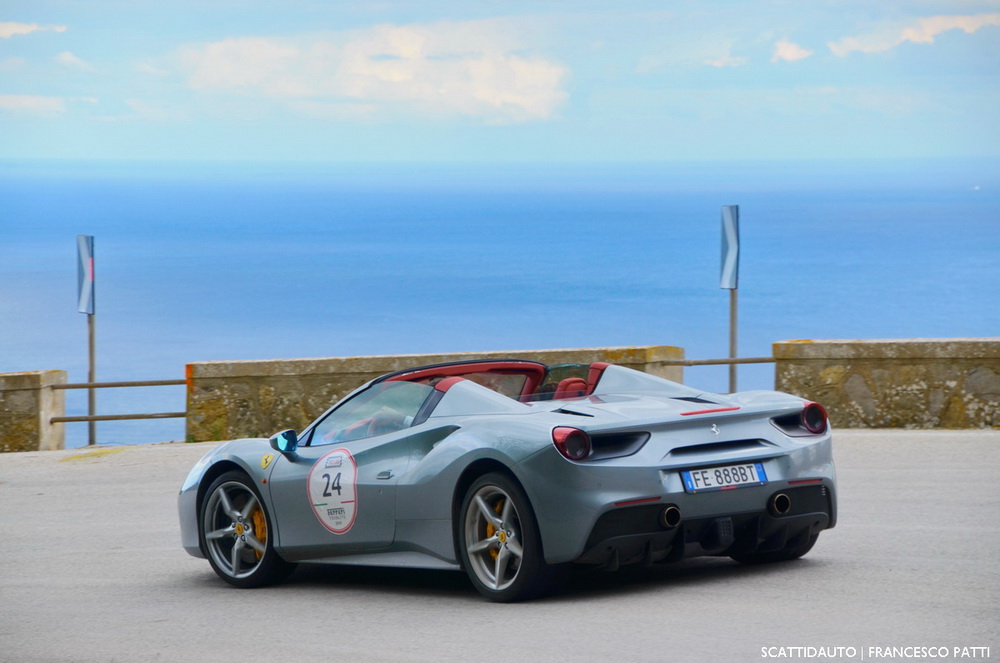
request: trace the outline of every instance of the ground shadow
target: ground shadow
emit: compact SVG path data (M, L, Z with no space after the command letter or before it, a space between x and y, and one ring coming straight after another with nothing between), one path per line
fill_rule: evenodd
M666 565L625 567L612 573L584 568L574 568L559 591L540 600L551 601L575 601L612 596L623 596L660 591L700 584L727 583L735 579L785 574L794 569L799 570L823 564L819 561L803 559L773 564L743 565L726 558L700 557ZM301 564L286 583L302 587L313 586L341 587L359 589L375 589L391 594L437 597L481 599L464 572L442 570L317 564Z

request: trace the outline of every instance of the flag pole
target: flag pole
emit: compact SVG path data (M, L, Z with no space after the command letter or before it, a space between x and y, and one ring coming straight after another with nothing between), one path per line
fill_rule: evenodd
M730 322L729 355L730 359L735 359L738 355L737 351L738 321L738 288L729 289L730 295ZM738 390L737 383L737 366L734 362L729 365L729 393L734 393Z
M722 242L720 280L720 288L729 289L730 293L729 301L730 305L729 355L731 359L737 359L738 282L739 260L739 212L738 205L730 205L722 207ZM737 392L737 366L734 362L729 365L729 393Z
M94 237L86 235L77 235L78 255L78 311L87 315L88 323L88 354L89 358L88 373L88 383L96 383L95 302L95 280ZM88 417L96 417L96 393L94 387L88 387ZM88 423L88 446L96 445L96 422L91 419Z
M92 313L87 315L88 323L88 341L89 359L88 382L92 383L96 382L96 369L95 314ZM92 386L88 390L88 416L93 417L96 415L96 391ZM96 423L93 419L88 422L88 446L96 445Z

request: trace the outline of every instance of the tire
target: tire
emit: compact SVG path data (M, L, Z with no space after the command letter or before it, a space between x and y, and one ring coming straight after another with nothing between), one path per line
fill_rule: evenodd
M545 563L536 519L527 497L516 481L501 473L490 473L479 478L469 487L460 509L458 539L463 566L476 589L488 599L498 602L513 602L535 597L552 590L564 575L565 566L551 566Z
M241 471L230 471L216 478L209 487L200 505L200 536L203 550L213 569L223 580L237 587L248 588L263 586L281 580L293 570L295 565L282 560L274 549L272 533L272 520L258 491L249 477Z
M750 553L742 555L733 555L731 559L744 564L763 564L788 561L802 557L811 550L818 538L819 533L810 534L809 530L804 530L801 534L791 539L784 548L774 551Z

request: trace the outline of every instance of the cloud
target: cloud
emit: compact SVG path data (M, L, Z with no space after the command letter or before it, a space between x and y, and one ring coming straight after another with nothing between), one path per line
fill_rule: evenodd
M799 118L823 118L848 120L859 117L904 118L937 106L937 101L933 96L905 89L868 86L805 85L789 87L763 87L750 89L728 88L705 89L700 88L652 89L633 92L626 103L632 107L665 109L656 116L666 122L687 120L691 118L713 122L738 115L748 117L753 116L795 121ZM623 103L619 97L609 101L615 105Z
M748 61L746 57L735 57L728 54L719 58L705 60L703 64L719 68L728 67L734 67L746 65Z
M298 114L305 116L328 121L367 121L375 119L379 112L379 105L370 103L344 102L330 102L306 100L289 102L289 106Z
M725 68L753 66L758 64L762 56L783 34L775 29L775 22L783 18L753 6L745 11L719 12L683 8L658 15L634 15L627 18L628 22L615 26L622 34L615 43L621 54L609 54L609 57L620 57L624 54L639 54L634 72L642 75L672 72L693 72L706 67ZM631 36L624 36L629 28L636 33Z
M122 124L139 122L150 123L160 123L184 121L190 119L189 114L182 109L176 108L168 102L135 98L112 99L110 103L105 103L97 98L72 98L73 102L85 102L101 106L87 116L92 120L107 124Z
M289 38L245 37L185 48L179 55L191 87L200 91L265 97L283 102L285 107L313 117L375 117L405 113L427 116L464 116L495 123L536 121L552 118L567 96L562 86L569 73L564 66L526 51L513 24L503 20L404 25L381 25L351 32Z
M27 60L21 57L12 57L0 60L0 72L14 72L23 70L27 64Z
M409 104L432 114L454 114L485 117L498 121L544 119L550 117L566 96L560 86L566 74L566 68L543 59L519 54L503 35L491 34L486 25L471 25L471 34L463 34L462 24L440 24L433 26L380 26L370 33L345 44L332 84L336 91L352 99Z
M61 65L86 71L92 71L94 70L93 66L78 57L69 51L64 51L54 56L53 60Z
M151 61L139 61L134 66L134 70L142 74L148 75L160 78L170 76L171 72L167 69Z
M698 33L698 39L672 39L659 44L655 51L645 53L638 60L634 71L639 74L653 74L666 70L679 70L696 69L706 66L719 68L744 66L750 61L745 56L735 56L731 53L736 45L734 38L727 33L709 34Z
M57 97L26 95L0 95L0 111L4 111L17 114L43 116L52 116L61 114L66 111L66 104L63 98Z
M232 38L195 48L186 49L182 54L182 59L191 69L189 83L194 89L205 90L258 91L268 96L299 96L313 94L312 90L295 81L301 52L295 47L286 45L275 39L255 37L242 38Z
M775 50L771 58L771 62L785 61L792 62L801 60L813 55L814 52L792 42L784 40L775 43Z
M130 98L123 101L130 108L133 113L128 119L137 119L155 121L166 121L179 119L183 119L183 115L174 112L162 104L154 102L150 102L140 99Z
M35 23L0 22L0 38L9 38L16 35L24 35L39 31L46 31L63 32L67 30L67 27L58 25L42 26Z
M1000 13L971 15L943 15L921 18L914 23L906 26L886 29L858 37L846 37L838 41L829 43L828 47L837 57L844 57L853 52L874 53L887 51L906 42L921 44L933 43L938 35L948 31L960 29L969 35L987 26L1000 26Z

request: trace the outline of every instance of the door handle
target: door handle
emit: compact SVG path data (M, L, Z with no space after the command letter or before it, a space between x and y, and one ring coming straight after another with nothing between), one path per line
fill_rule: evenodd
M386 471L379 472L376 477L377 480L387 480L392 478L393 474L391 470L384 470Z

